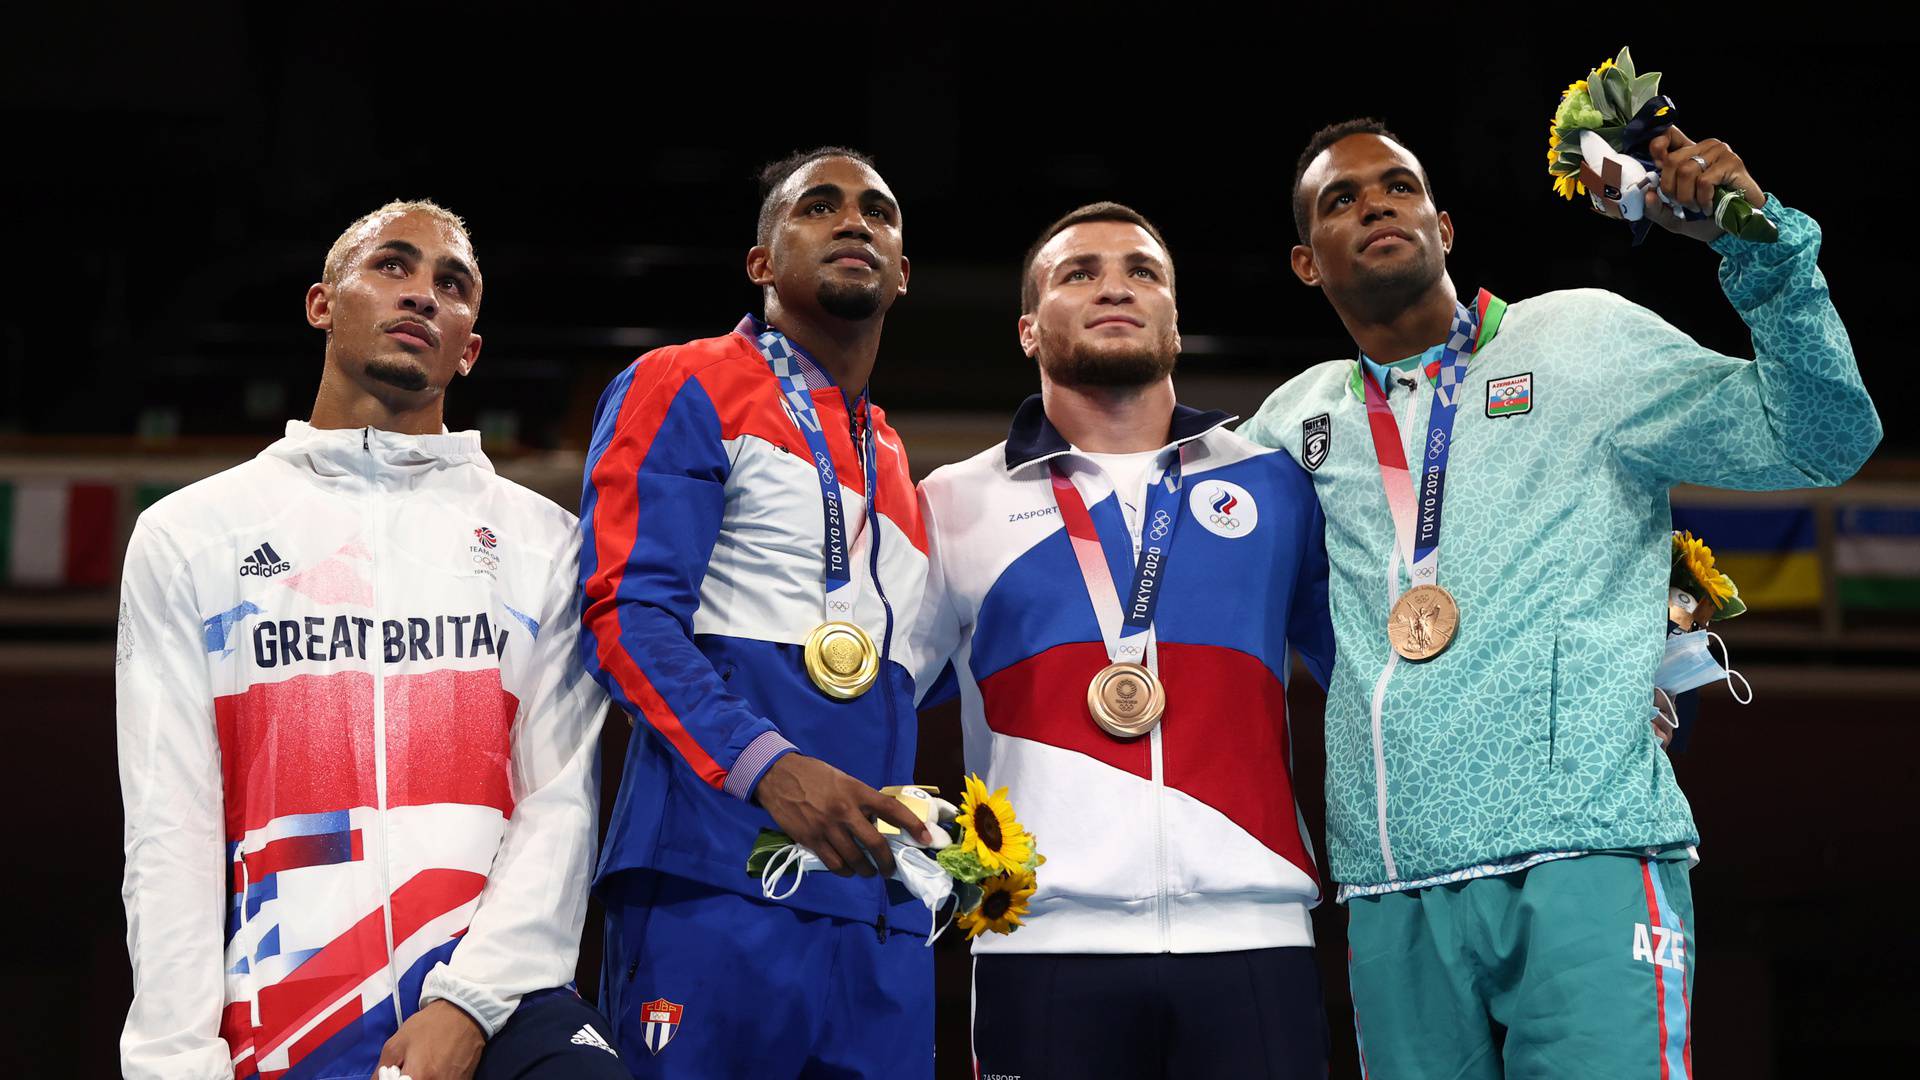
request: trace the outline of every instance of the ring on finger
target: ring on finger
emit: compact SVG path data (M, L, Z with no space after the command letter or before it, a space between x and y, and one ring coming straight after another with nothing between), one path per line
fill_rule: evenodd
M1696 154L1688 158L1699 167L1703 171L1708 167L1708 163L1704 157Z

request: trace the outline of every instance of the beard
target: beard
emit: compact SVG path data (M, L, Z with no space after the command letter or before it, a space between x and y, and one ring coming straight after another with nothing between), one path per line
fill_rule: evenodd
M1178 354L1170 327L1154 343L1077 341L1063 350L1052 348L1044 338L1038 354L1039 363L1049 379L1056 385L1087 388L1130 389L1148 386L1167 378L1176 368Z
M1361 270L1355 274L1351 305L1363 312L1373 321L1388 321L1427 294L1446 273L1444 259L1434 260L1421 259L1396 267L1373 270Z
M368 377L402 390L414 392L426 390L429 385L428 375L423 366L413 360L381 356L370 359L364 369Z
M857 322L869 319L881 309L881 287L878 281L863 284L833 281L823 281L818 288L816 299L821 309L830 315L843 320Z

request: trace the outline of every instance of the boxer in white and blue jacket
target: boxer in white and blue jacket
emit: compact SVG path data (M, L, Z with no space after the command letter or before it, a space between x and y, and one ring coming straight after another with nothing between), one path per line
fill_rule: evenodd
M968 768L1008 794L1047 857L1023 927L975 939L974 1075L1165 1077L1325 1076L1327 1039L1308 911L1320 898L1317 866L1293 796L1286 686L1292 650L1322 682L1333 659L1322 517L1308 475L1285 454L1269 452L1226 430L1229 415L1177 406L1170 376L1179 347L1171 258L1153 226L1135 211L1110 203L1083 207L1048 228L1026 260L1021 345L1038 363L1043 391L1020 406L1007 442L928 476L920 490L931 561L926 597L909 653L919 660L922 706L959 693ZM1122 739L1097 726L1088 709L1088 684L1131 640L1114 626L1144 590L1159 593L1141 654L1166 688L1165 717L1148 735Z

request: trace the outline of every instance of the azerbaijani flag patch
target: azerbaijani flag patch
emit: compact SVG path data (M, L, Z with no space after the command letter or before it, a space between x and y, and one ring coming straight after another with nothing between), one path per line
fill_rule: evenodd
M1491 418L1517 416L1530 412L1532 404L1532 372L1514 376L1490 380L1487 385L1486 415Z

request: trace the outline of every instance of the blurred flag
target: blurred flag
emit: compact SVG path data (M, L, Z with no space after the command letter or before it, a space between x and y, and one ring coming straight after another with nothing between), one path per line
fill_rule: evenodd
M1920 609L1920 508L1861 506L1841 506L1836 519L1835 564L1838 593L1843 606L1877 609Z
M1754 611L1818 608L1822 598L1822 577L1813 506L1728 507L1675 504L1672 509L1673 528L1690 531L1714 552L1716 567L1737 583L1742 600Z
M107 585L117 581L123 541L118 525L118 489L112 485L50 480L0 481L0 581L9 586L43 587Z
M178 489L178 485L167 483L156 483L150 482L136 485L134 489L134 505L136 512L144 511L165 496Z

